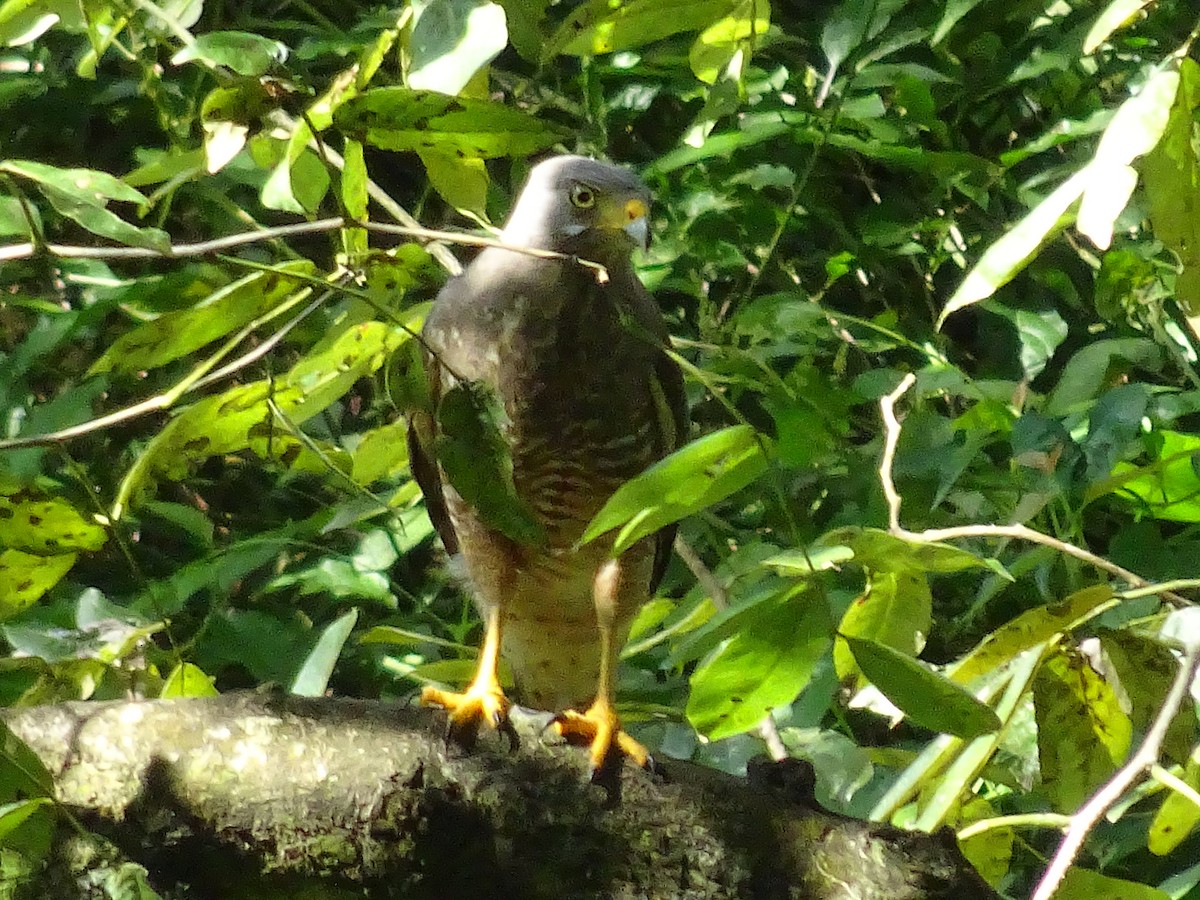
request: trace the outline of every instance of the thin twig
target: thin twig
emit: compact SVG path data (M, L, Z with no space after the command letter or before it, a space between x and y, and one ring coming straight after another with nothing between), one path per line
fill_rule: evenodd
M1015 539L1050 547L1061 553L1071 556L1122 579L1135 588L1150 588L1152 583L1139 575L1100 556L1070 543L1038 531L1022 524L998 525L974 525L928 529L918 532L909 531L902 526L900 520L901 497L895 487L892 471L901 429L895 410L896 401L916 382L916 376L909 373L891 393L880 399L881 413L885 429L884 446L879 469L879 476L888 507L889 532L902 539L919 543L927 543L977 537ZM1179 605L1191 605L1186 599L1167 590L1159 590L1162 596Z
M165 251L139 247L97 247L51 244L40 246L32 242L0 246L0 262L32 258L40 253L66 258L109 259L174 259L217 254L237 247L306 234L324 233L344 228L361 228L373 232L411 237L424 241L438 241L476 247L494 247L542 259L568 260L594 271L598 282L607 282L607 270L602 264L555 251L509 243L484 236L412 226L370 222L358 222L341 216L309 222L270 227L196 243L171 245Z
M989 831L1005 828L1026 827L1053 828L1065 831L1072 821L1071 816L1055 813L1026 813L995 817L974 822L957 831L956 837L961 842Z
M676 552L711 599L713 605L718 611L729 608L729 601L727 589L684 538L677 533L673 546ZM764 742L771 757L776 761L786 759L789 755L772 714L768 713L758 725L758 733Z
M1163 743L1170 725L1179 709L1200 667L1200 641L1187 646L1174 681L1141 745L1124 766L1106 783L1072 817L1071 825L1032 897L1032 900L1049 900L1060 885L1089 832L1112 805L1147 771L1157 764Z
M676 552L708 595L717 611L727 609L729 605L728 594L726 588L704 562L682 535L677 534L673 545Z
M1190 801L1200 811L1200 793L1185 781L1157 763L1150 767L1150 773L1153 778Z

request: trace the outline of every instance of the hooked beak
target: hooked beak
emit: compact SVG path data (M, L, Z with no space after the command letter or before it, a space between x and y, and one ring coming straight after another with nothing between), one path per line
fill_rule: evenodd
M627 201L623 208L624 220L623 229L643 251L647 249L649 244L648 209L646 203L639 199L634 198Z

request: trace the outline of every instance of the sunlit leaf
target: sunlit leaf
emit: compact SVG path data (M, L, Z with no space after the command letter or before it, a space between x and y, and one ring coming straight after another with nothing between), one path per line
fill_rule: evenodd
M732 13L709 26L699 35L689 51L689 65L698 79L708 84L713 84L738 51L743 41L764 37L770 24L770 8L768 0L741 0Z
M588 0L571 13L543 48L543 60L548 60L561 53L576 55L595 55L644 45L678 33L705 29L730 14L738 0L611 0Z
M291 686L291 692L296 695L314 697L323 695L327 688L329 679L345 644L357 622L359 613L357 609L351 609L326 627L296 676Z
M15 494L10 496L0 495L0 547L7 547L35 554L46 555L74 551L94 551L100 549L108 539L104 528L84 516L67 501L54 498L38 498Z
M1086 169L1073 175L1046 197L1032 210L986 250L951 297L938 318L938 327L953 313L989 297L1009 281L1021 270L1042 244L1057 234L1072 221L1068 212L1087 187L1090 176Z
M1072 866L1067 871L1062 881L1055 891L1054 896L1059 900L1098 900L1098 898L1111 898L1111 900L1170 900L1172 895L1145 884L1115 877L1077 866Z
M156 478L182 479L200 461L215 455L250 449L262 458L273 459L293 469L327 473L331 466L350 468L343 450L327 445L318 453L307 443L290 434L285 423L277 420L268 400L294 425L299 425L343 395L359 379L377 370L394 350L408 341L421 317L420 311L409 311L409 323L391 327L379 322L367 322L344 331L318 350L300 359L283 377L241 385L202 400L180 413L157 433L124 478L113 506L113 515L119 517L129 502L149 489Z
M977 677L1013 660L1022 653L1060 634L1064 634L1114 605L1112 589L1106 585L1096 585L1073 593L1061 602L1028 610L992 632L947 672L949 678L960 684L968 684Z
M642 538L669 524L719 502L757 479L768 467L768 454L765 439L750 426L740 425L728 427L691 442L621 486L590 522L580 542L587 543L614 529L620 529L614 542L613 553L618 555Z
M75 563L78 554L34 555L13 549L2 549L0 553L0 620L8 619L27 609L62 579Z
M1155 815L1149 830L1147 847L1155 855L1164 856L1177 848L1195 829L1200 822L1200 807L1193 798L1167 785L1170 792ZM1200 760L1189 758L1181 780L1195 791L1200 792Z
M1102 646L1120 681L1120 686L1130 701L1130 717L1135 730L1145 732L1158 714L1178 671L1179 661L1166 643L1128 630L1101 629L1098 633ZM1197 716L1186 704L1172 719L1163 742L1163 752L1166 758L1182 764L1187 760L1196 744Z
M735 634L694 672L687 707L688 718L697 730L714 740L743 732L755 726L776 706L790 702L808 682L817 662L828 650L831 639L831 625L824 601L816 593L790 592L770 603L761 605L749 619L744 621Z
M1038 745L1042 782L1055 809L1062 812L1073 812L1112 774L1128 753L1132 737L1132 725L1113 689L1079 654L1060 649L1044 663L1034 681L1033 691L1038 727Z
M1171 431L1159 431L1154 435L1162 441L1156 458L1144 466L1118 461L1111 478L1097 484L1089 496L1111 492L1130 497L1131 501L1157 519L1181 522L1200 522L1200 481L1193 460L1200 452L1200 439L1192 435Z
M1137 174L1131 167L1132 161L1152 150L1158 143L1167 125L1180 81L1179 72L1172 67L1154 72L1137 94L1124 102L1119 108L1102 136L1093 160L1086 170L1088 178L1078 213L1077 228L1103 250L1110 247L1115 220L1124 209L1137 183Z
M1152 0L1112 0L1097 18L1084 40L1083 49L1084 54L1091 54L1116 31L1130 22Z
M145 196L121 180L107 173L95 170L75 168L60 168L42 163L23 160L2 160L0 164L0 170L33 181L42 186L52 188L80 203L102 207L108 200L114 200L141 204L149 202Z
M1177 255L1181 268L1175 284L1174 297L1191 319L1200 314L1200 221L1194 212L1200 205L1200 162L1194 148L1194 112L1200 105L1200 67L1194 59L1184 58L1179 63L1179 86L1163 137L1156 148L1142 161L1141 167L1155 236ZM1192 321L1192 331L1197 332L1197 324Z
M867 638L910 655L919 654L923 648L931 626L932 595L923 573L901 572L876 572L871 574L866 591L848 607L838 627L839 636ZM859 669L847 643L839 637L834 650L835 671L842 681L858 675Z
M137 372L155 368L182 357L235 330L278 304L305 282L288 276L293 274L313 276L316 270L310 261L300 260L281 263L272 272L255 272L231 284L221 287L199 303L186 309L168 313L123 333L90 368L89 375L108 371Z
M159 695L162 698L187 697L200 697L217 696L218 692L214 685L214 678L206 673L199 667L191 663L181 663L172 670L165 681Z
M996 731L1001 725L995 712L957 684L928 668L910 656L876 641L844 635L839 635L848 645L864 675L912 721L929 729L969 739Z
M505 11L501 5L487 0L432 0L422 9L412 30L409 42L410 61L407 82L408 87L417 90L432 90L451 95L459 94L478 71L500 53L508 43Z
M372 89L340 106L335 113L335 122L340 129L359 140L382 149L397 151L433 151L463 157L490 158L508 156L526 156L568 137L565 131L523 111L489 101L452 97L430 91L418 91L397 87Z
M172 65L180 65L197 59L213 66L223 66L241 75L252 77L263 75L285 62L289 52L287 46L278 41L257 34L234 31L215 31L199 35L190 43L183 46L171 59Z

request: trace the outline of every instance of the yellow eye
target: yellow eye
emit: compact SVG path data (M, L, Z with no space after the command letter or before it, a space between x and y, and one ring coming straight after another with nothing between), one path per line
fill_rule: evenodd
M596 196L594 190L582 184L576 184L571 188L570 197L572 204L579 208L584 209L594 206L596 200Z

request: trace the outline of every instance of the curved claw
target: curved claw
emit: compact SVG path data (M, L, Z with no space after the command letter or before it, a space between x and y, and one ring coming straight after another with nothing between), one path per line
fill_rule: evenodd
M468 751L473 748L481 726L486 723L490 728L504 735L507 739L511 751L519 747L519 738L509 716L511 704L498 683L472 683L464 693L450 692L427 686L422 691L420 701L423 706L435 706L448 710L445 739L448 743L452 741Z
M598 701L585 712L566 710L556 716L547 727L573 745L589 744L591 781L607 790L610 806L619 802L621 778L624 760L628 758L640 767L653 769L653 761L645 747L635 740L622 729L619 717L608 703Z

